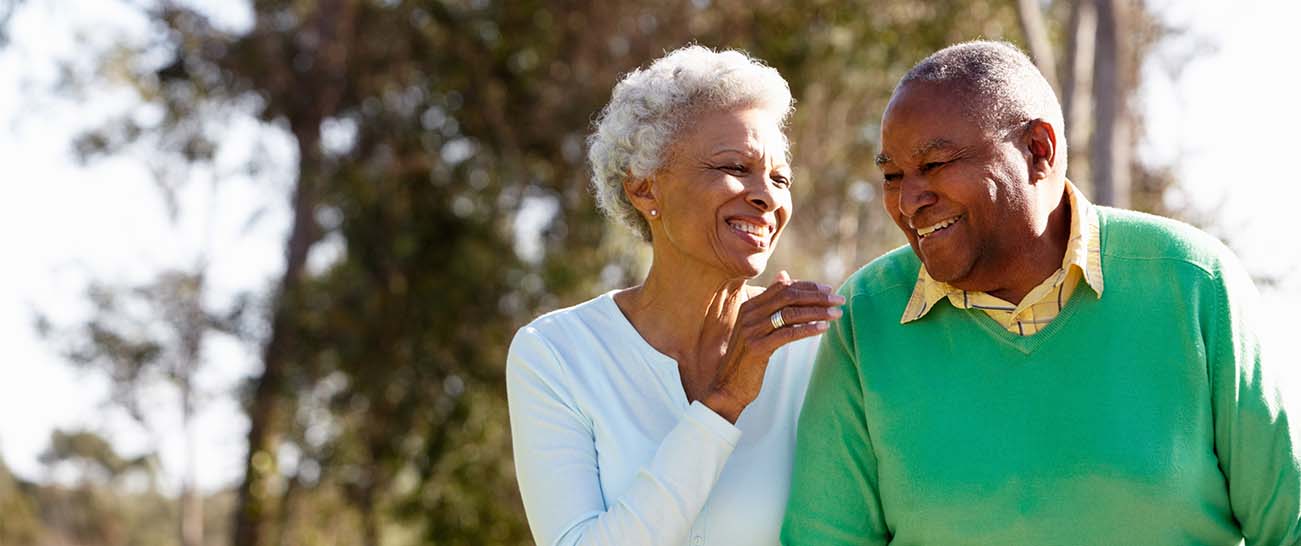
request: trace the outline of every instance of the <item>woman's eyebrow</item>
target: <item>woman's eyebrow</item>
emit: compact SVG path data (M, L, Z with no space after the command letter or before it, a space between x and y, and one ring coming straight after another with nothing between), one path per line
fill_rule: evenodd
M714 151L711 156L716 156L728 153L738 153L747 157L757 155L755 151L749 148L741 148L731 145L727 145L727 146Z

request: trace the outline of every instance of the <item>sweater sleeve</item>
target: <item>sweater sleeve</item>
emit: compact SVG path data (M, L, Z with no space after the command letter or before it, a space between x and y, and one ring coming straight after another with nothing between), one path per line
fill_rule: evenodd
M835 322L821 340L799 422L791 492L781 534L781 544L788 546L886 545L890 538L879 496L876 459L864 409L865 402L853 338L854 324L853 301L849 301L844 316Z
M607 506L600 481L593 423L578 407L567 388L566 369L553 347L538 331L527 326L518 332L509 349L507 367L507 390L516 471L527 518L536 543L541 546L658 545L686 544L693 524L740 437L740 430L699 402L693 403L661 442L653 458L640 470L629 488Z
M1215 446L1221 469L1227 479L1231 508L1249 546L1292 546L1301 544L1301 424L1300 392L1283 392L1283 363L1263 350L1258 338L1257 293L1245 271L1234 262L1226 264L1214 286L1215 293L1209 299L1216 303L1209 321L1208 357L1212 376Z

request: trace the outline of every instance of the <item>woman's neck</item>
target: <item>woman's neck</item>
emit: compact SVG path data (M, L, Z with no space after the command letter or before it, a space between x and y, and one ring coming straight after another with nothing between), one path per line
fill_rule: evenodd
M691 367L707 355L723 355L741 304L751 295L745 278L729 278L715 270L695 270L699 268L670 268L654 262L645 281L640 285L623 291L615 295L616 302L640 334L652 347L678 361L680 366Z

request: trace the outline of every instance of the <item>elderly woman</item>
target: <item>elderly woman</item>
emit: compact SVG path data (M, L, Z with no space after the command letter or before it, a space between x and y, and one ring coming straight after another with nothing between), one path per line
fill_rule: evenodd
M518 332L508 352L507 381L517 475L530 526L538 545L775 545L788 491L797 417L807 382L817 337L840 312L841 299L828 286L791 280L783 271L766 290L746 283L761 273L791 216L791 178L783 125L793 106L789 88L777 71L741 53L693 46L676 50L619 82L589 141L593 180L600 206L612 218L636 230L651 246L654 260L644 282L538 318Z

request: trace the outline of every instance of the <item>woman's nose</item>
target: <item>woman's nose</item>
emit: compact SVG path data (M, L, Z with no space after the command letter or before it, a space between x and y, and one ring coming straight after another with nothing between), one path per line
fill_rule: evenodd
M777 201L773 191L773 183L768 180L768 174L764 173L755 176L756 180L748 185L748 193L747 198L749 202L757 208L764 211L772 210L776 205Z

